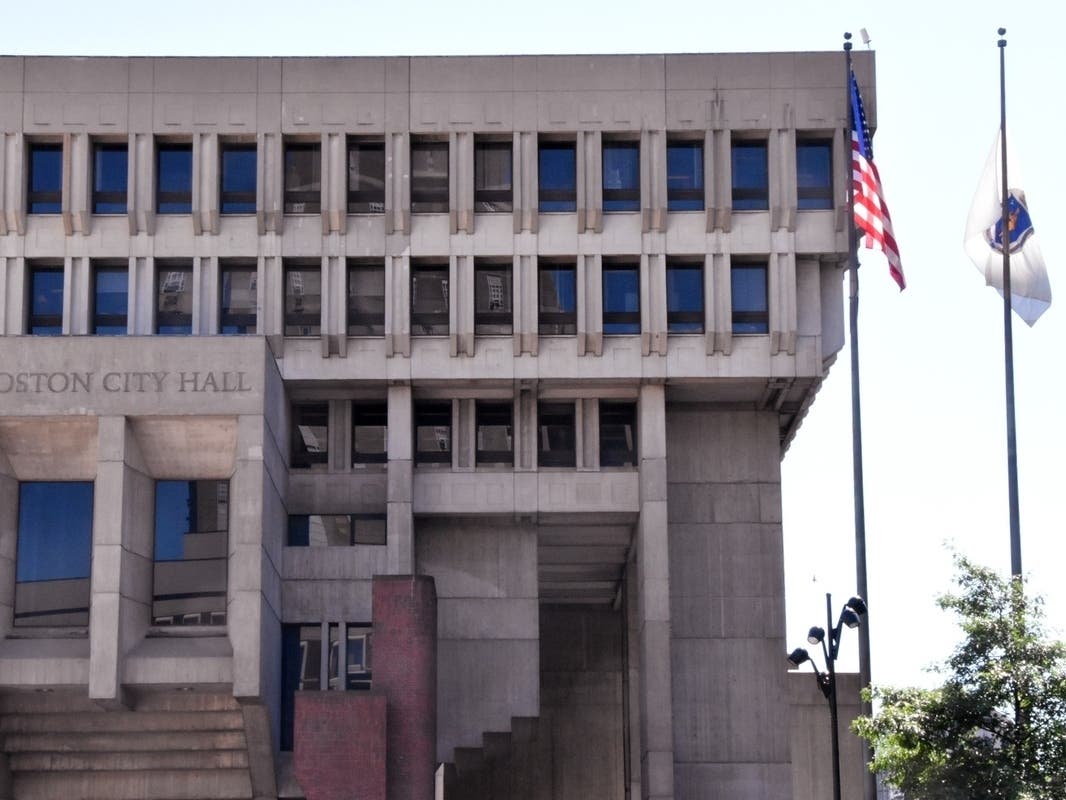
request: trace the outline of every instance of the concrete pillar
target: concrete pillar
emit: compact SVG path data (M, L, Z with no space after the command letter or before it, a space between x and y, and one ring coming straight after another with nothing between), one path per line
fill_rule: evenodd
M437 621L435 585L432 576L375 576L373 583L373 635L374 639L373 688L388 698L386 725L387 755L386 759L387 793L388 800L431 800L434 794L436 757L437 660L436 647Z
M641 385L639 398L640 512L636 535L637 582L636 593L636 622L640 671L639 694L641 781L641 797L645 800L674 798L674 759L671 660L670 584L666 482L665 397L663 385Z
M388 574L412 574L415 570L413 523L413 465L412 398L410 385L388 387L388 448L386 518L388 565Z

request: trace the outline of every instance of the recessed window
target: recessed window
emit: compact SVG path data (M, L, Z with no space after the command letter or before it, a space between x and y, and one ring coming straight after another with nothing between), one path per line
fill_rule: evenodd
M634 467L638 465L636 431L637 408L635 403L629 402L601 401L599 405L599 421L600 463L601 467Z
M193 275L192 266L185 261L175 263L162 263L158 266L156 274L156 333L171 335L188 335L192 333Z
M257 175L257 152L255 144L249 143L222 142L220 154L220 210L222 214L250 214L256 211Z
M512 143L508 141L485 140L476 138L474 156L474 210L479 213L508 212L513 211Z
M423 401L414 403L415 463L451 463L452 439L452 404L448 401Z
M797 173L797 198L798 208L802 210L817 209L833 209L832 172L832 144L830 140L819 140L798 140L796 151Z
M619 263L617 264L604 264L602 269L603 291L603 334L640 334L640 290L639 263Z
M29 269L27 334L36 335L62 335L64 268L58 265L31 265Z
M383 336L385 332L385 265L379 261L369 262L348 260L348 271L347 332L349 336Z
M765 141L749 140L733 140L731 156L732 170L732 206L734 210L767 210L769 206L769 195L767 145Z
M487 263L475 262L475 335L510 335L513 331L512 292L512 265L508 263Z
M292 405L290 447L290 464L292 468L325 469L328 465L329 413L329 403L301 403Z
M192 144L160 143L157 148L157 212L161 214L191 214L192 158Z
M155 531L152 617L154 625L222 625L226 623L228 554L229 484L224 480L159 480L155 487Z
M284 336L315 336L321 333L321 269L319 265L293 263L284 265L285 293L285 311Z
M514 461L513 426L513 406L511 402L476 401L476 464L481 465L511 465Z
M538 265L538 330L540 335L572 335L576 333L576 267L572 262L560 263L541 261Z
M540 140L538 144L538 203L540 212L573 212L576 208L576 143L572 141L564 141Z
M417 140L411 142L411 181L410 192L412 213L442 213L449 211L449 150L447 141Z
M447 335L449 331L449 273L447 264L414 264L411 270L411 330L413 335Z
M640 151L639 142L604 140L602 151L603 208L605 212L619 212L640 211Z
M704 156L703 141L669 140L667 146L667 211L696 211L703 210L705 206L704 169Z
M733 334L759 334L768 332L768 303L767 266L763 264L733 264L731 268L732 328Z
M321 156L319 143L289 142L284 145L284 214L319 213L321 206Z
M219 330L221 334L256 334L257 318L257 269L254 262L220 262L220 297Z
M92 273L93 285L92 332L97 335L125 335L128 331L128 268L123 266L94 265Z
M27 210L31 214L56 214L61 212L62 192L62 145L58 143L31 142L28 151Z
M89 620L91 547L92 543L93 487L92 482L24 482L19 484L18 527L13 625L18 626L88 626Z
M348 213L383 213L385 202L385 142L378 139L365 139L350 137L348 141L348 190L347 207Z
M703 265L696 263L668 261L666 269L667 313L668 333L698 333L704 331L703 276Z
M538 465L544 467L575 467L576 461L575 405L571 402L559 403L543 403L538 403Z
M312 515L289 515L287 545L294 547L324 547L364 545L386 545L386 514Z
M127 210L128 166L128 156L127 145L123 143L98 143L93 146L93 169L92 214L125 214Z
M386 402L359 402L352 403L352 464L383 463L387 462L387 443L388 411Z

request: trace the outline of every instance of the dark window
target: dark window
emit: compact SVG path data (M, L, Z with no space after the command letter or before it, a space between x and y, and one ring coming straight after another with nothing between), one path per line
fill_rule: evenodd
M62 198L62 144L32 142L29 146L28 155L27 212L33 214L49 214L60 213Z
M32 335L58 335L62 334L64 269L60 266L30 266L29 271L29 294L27 332Z
M285 287L285 307L284 336L312 336L319 335L321 330L321 268L317 265L284 265Z
M221 263L220 268L220 302L219 329L221 334L256 334L257 318L257 269L255 263L237 263Z
M571 402L563 403L542 403L538 404L538 465L544 467L576 467L575 405Z
M538 269L539 288L538 327L540 335L572 335L576 333L576 267L573 263L561 264L540 261Z
M833 209L832 170L832 145L830 140L799 140L797 144L796 156L797 168L797 200L799 209Z
M351 514L349 515L289 515L287 545L295 547L322 547L364 545L386 545L386 514Z
M637 456L636 423L637 411L636 404L631 402L616 402L600 401L599 409L600 467L634 467L638 465Z
M476 464L513 464L514 458L513 431L513 405L509 402L476 401Z
M187 335L192 333L193 273L192 267L184 264L161 264L156 273L157 285L156 332L160 334Z
M694 141L669 141L667 145L667 203L668 211L692 211L703 210L705 206L703 143Z
M704 330L703 268L701 264L668 262L666 270L667 312L668 331L672 333L698 333Z
M538 172L539 180L538 195L540 212L573 212L576 208L576 144L572 141L540 141L538 145Z
M411 271L411 330L413 335L447 335L449 331L449 270L446 264L414 265Z
M639 264L604 264L602 270L603 292L603 333L608 334L640 334L640 289Z
M512 150L512 143L505 141L488 141L475 139L474 164L474 211L479 212L509 212L513 211Z
M328 403L305 403L292 405L290 448L290 463L292 468L324 468L328 465L329 407Z
M733 334L768 333L768 310L767 267L763 264L734 264L731 269L732 325Z
M96 266L93 270L93 300L92 333L99 335L126 335L128 327L128 268L124 266Z
M92 213L97 214L123 214L127 212L128 162L127 144L95 143L93 150L93 174Z
M319 213L321 206L321 164L320 145L316 143L286 143L284 154L284 213L290 214L311 213Z
M383 213L385 201L385 145L383 141L348 138L348 213Z
M732 206L734 210L767 210L769 205L767 145L765 141L743 140L733 140L732 145Z
M475 335L510 335L513 331L512 292L512 264L475 263Z
M385 267L381 262L367 263L348 261L348 271L347 332L349 336L383 336L385 331Z
M19 485L18 527L14 616L14 626L86 626L89 622L90 581L93 505L93 484L89 482L24 482Z
M387 433L388 421L387 402L355 402L352 406L352 464L383 463L387 462Z
M155 532L152 618L155 625L221 625L226 623L228 555L229 483L223 480L159 480L155 488Z
M615 212L636 211L640 210L640 149L639 142L623 141L603 141L602 153L603 208L605 212Z
M413 140L411 144L411 183L410 192L412 213L434 213L447 212L449 208L449 156L448 141L427 141Z
M256 211L257 175L257 152L255 144L247 144L224 142L221 146L220 171L220 210L222 214L250 214Z
M192 144L160 143L157 149L157 212L161 214L191 214L192 180Z
M451 463L452 437L452 404L447 401L439 402L423 401L414 403L415 460L419 463Z

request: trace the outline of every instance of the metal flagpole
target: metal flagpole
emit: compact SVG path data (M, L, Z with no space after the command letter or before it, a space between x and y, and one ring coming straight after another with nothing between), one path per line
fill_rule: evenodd
M850 285L849 296L849 316L851 384L854 516L855 520L856 583L858 594L871 606L867 582L863 470L859 368L858 324L859 290L858 267L858 238L854 215L854 177L852 136L856 122L853 118L851 33L844 33L844 48L846 59L845 95L847 108L845 142L848 148L846 189L847 207L846 223L848 235ZM871 686L870 647L870 627L867 623L859 628L859 656L860 686L867 687ZM861 739L863 762L867 767L864 779L864 800L876 800L876 776L867 768L872 759L872 752L867 740ZM861 709L863 716L872 716L872 704L864 699Z
M1001 158L1001 240L1003 260L1004 348L1005 371L1008 483L1010 531L1011 565L1012 577L1018 579L1022 577L1017 464L1017 444L1016 437L1012 324L1008 170L1007 155L1005 67L1006 28L999 28L1000 80L1000 97L1001 107L1000 130Z

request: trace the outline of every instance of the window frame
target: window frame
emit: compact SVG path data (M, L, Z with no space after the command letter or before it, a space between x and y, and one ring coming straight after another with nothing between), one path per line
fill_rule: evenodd
M329 463L331 430L330 423L330 405L328 401L297 401L290 405L290 428L289 461L290 470L321 470L328 469ZM301 427L326 429L319 443L320 449L316 451L309 450L307 441L300 432Z
M605 336L626 335L639 335L641 331L641 272L639 260L635 262L629 261L604 262L601 269L602 317L602 331ZM632 273L636 278L636 308L616 310L608 305L608 290L609 274Z
M731 331L733 335L760 335L769 333L769 271L767 262L741 261L732 263L730 267L731 322ZM763 284L762 308L737 310L737 272L742 271L754 271L761 271Z
M577 331L577 261L566 261L538 260L538 335L575 335ZM544 302L544 274L549 273L569 273L573 295L572 310L545 310ZM556 290L556 299L560 298L559 285L553 276L550 281Z
M639 466L638 453L638 407L635 401L600 400L598 405L599 455L600 467L635 468ZM611 425L629 429L627 447L612 447L610 443L620 441L626 437L605 436L605 429Z
M414 442L414 460L416 465L437 464L451 465L454 451L454 439L453 410L451 401L421 400L412 403L412 430ZM432 428L436 429L447 428L447 450L439 450L422 449L419 433L421 428ZM438 436L437 443L442 442Z
M412 214L448 213L450 209L450 156L448 140L443 139L412 137L410 144L410 209ZM416 157L420 154L443 153L444 172L443 186L438 173L416 172Z
M354 400L351 406L351 456L353 466L372 464L384 464L388 462L388 405L387 400L374 401L370 400ZM358 442L357 429L361 427L374 428L379 427L384 428L384 446L380 452L363 452L358 449Z
M63 146L62 142L36 141L30 140L26 150L26 213L35 215L58 214L62 212L63 178ZM40 171L35 167L35 154L52 153L57 154L58 186L35 187L35 179ZM48 206L43 208L38 206Z
M193 159L191 142L180 142L164 140L156 142L155 163L155 210L158 215L184 215L192 213L192 203ZM186 184L179 189L176 185L164 187L164 160L166 156L180 153L187 156L188 175ZM174 176L168 169L168 176ZM176 208L164 208L171 205Z
M731 142L731 206L734 211L767 211L769 207L769 164L768 141L764 138L738 138L734 137ZM739 184L737 179L741 177L741 172L738 168L738 154L745 151L762 150L762 173L754 176L758 181L745 180L745 184Z
M26 321L25 330L28 335L42 336L63 335L63 311L65 288L65 269L63 265L55 263L35 263L27 262L26 301ZM36 302L38 293L36 281L38 277L45 275L59 275L59 306L58 313L46 313L39 310ZM49 289L47 294L51 295L55 292Z
M476 336L499 335L508 336L514 333L513 308L513 263L507 262L475 259L474 266L474 332ZM506 274L502 288L503 308L496 310L488 310L481 308L486 298L491 306L492 290L487 274L494 272ZM490 297L485 297L486 291Z
M552 468L576 468L577 460L576 425L576 403L572 401L537 401L537 461L538 469L545 467ZM571 448L550 448L551 437L547 428L550 427L568 430Z
M283 150L283 213L287 215L316 214L321 213L322 203L322 168L321 141L294 140L285 142ZM290 155L311 153L311 171L309 188L303 189L290 184L290 176L295 180L298 176L295 170L298 165L295 160L290 161Z
M667 171L667 211L672 213L688 211L704 211L706 207L705 156L704 140L700 140L668 137L666 161ZM691 175L679 176L683 179L691 179L693 186L672 186L671 181L675 178L671 173L671 151L677 152L683 149L698 151L698 164Z
M194 272L191 260L159 260L155 266L154 297L154 333L158 335L193 335L193 318L192 307L194 300ZM162 277L164 272L171 273L182 273L186 275L176 296L187 294L190 300L189 311L162 309L163 290ZM161 330L165 327L182 329L180 330ZM185 289L185 280L189 288Z
M385 143L384 139L379 137L368 137L348 136L346 142L346 164L347 168L346 199L347 214L382 214L385 210L386 182L387 178ZM377 175L368 175L363 172L357 172L353 175L353 153L380 153L381 163L381 187L368 188L360 185L368 179L373 181ZM355 188L353 188L353 176L355 179ZM361 163L361 159L356 160Z
M92 157L91 206L93 215L122 215L128 213L129 171L129 157L128 146L127 142L103 141L93 141L92 146ZM123 171L123 184L121 190L100 188L100 182L105 172L102 168L101 155L105 153L116 153L121 151L125 156ZM102 210L105 205L121 206L121 208Z
M513 151L513 140L474 136L474 213L513 213L514 208ZM485 173L484 154L506 152L506 188L501 188L502 184L492 187L485 185L488 177Z
M702 262L668 259L666 264L667 332L672 334L687 333L704 333L706 324L704 295L705 277L705 266ZM698 274L699 282L697 296L699 309L674 308L670 306L676 294L672 292L671 277L681 272Z
M832 210L834 206L833 155L833 141L831 137L803 136L796 140L796 170L797 210ZM825 158L825 174L819 172L817 181L805 184L802 180L804 174L800 167L801 161L801 149L824 150Z
M221 259L219 263L218 290L219 294L218 301L218 331L220 335L253 335L257 333L258 317L258 265L253 261L241 259ZM253 276L252 284L255 288L255 306L249 311L233 311L226 303L226 277L237 273ZM237 328L237 330L226 330L230 327Z
M324 514L288 514L287 530L285 546L304 548L370 546L380 546L387 545L387 533L384 527L387 523L387 513L374 513ZM344 522L344 534L346 541L342 542L328 540L318 543L313 542L310 535L312 517ZM383 523L382 534L368 537L364 534L360 534L358 522L372 521Z
M410 271L411 278L410 291L410 327L412 336L441 336L450 334L450 313L451 299L450 270L447 262L424 262L422 263L412 263ZM417 282L420 276L428 277L432 275L444 276L441 284L444 288L445 300L445 307L443 311L420 311L415 307L418 301Z
M475 400L475 466L514 466L514 403L509 400ZM482 428L506 427L510 446L507 450L493 450L482 447Z
M604 213L628 213L639 212L641 208L641 149L639 140L625 139L603 138L601 148L601 173L602 205ZM608 164L609 156L615 154L635 153L635 174L621 173L623 186L608 186L609 175Z
M576 139L552 139L538 138L538 213L571 213L576 211L577 205L577 154ZM572 154L573 168L568 186L545 188L544 177L546 172L544 159L545 153L567 151ZM546 205L557 205L562 207L546 207Z
M346 328L347 336L381 337L385 335L386 301L385 285L386 281L384 260L364 260L351 258L346 261ZM360 272L367 273L371 272L380 273L381 281L380 311L361 311L353 306L353 300L358 300L368 296L353 294L354 285L353 275Z
M91 263L92 288L91 299L92 303L91 322L93 335L128 335L129 307L129 271L128 266L109 263ZM122 274L125 279L125 303L122 313L100 313L100 300L99 281L101 274ZM101 331L105 327L116 328L121 328L121 331Z
M258 173L258 149L256 143L223 140L219 147L219 209L221 215L256 214ZM239 177L227 171L227 155L238 153L252 155L252 168L251 172L252 184L250 191L246 188L234 188L231 182ZM228 174L230 178L230 186L226 186ZM232 169L238 170L235 164Z
M298 260L283 260L283 336L288 337L313 337L320 336L322 331L322 270L321 263ZM306 295L302 292L303 282L303 273L315 273L318 277L318 295ZM317 297L317 308L312 310L290 309L290 298ZM301 273L300 285L301 294L290 293L290 277L295 273Z

